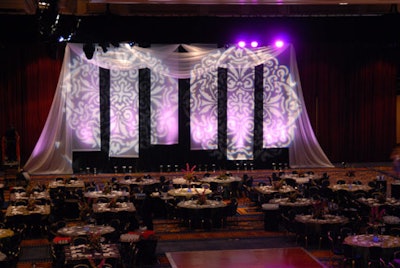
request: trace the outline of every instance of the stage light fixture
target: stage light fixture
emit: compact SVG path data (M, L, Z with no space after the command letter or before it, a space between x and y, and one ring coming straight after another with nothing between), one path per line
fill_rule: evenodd
M277 40L276 42L275 40L275 45L277 48L281 48L284 44L285 43L281 40Z
M256 48L254 47L258 47L258 45L259 45L257 41L252 41L251 43L251 47Z
M246 46L246 42L244 41L239 41L238 44L239 47L244 48Z

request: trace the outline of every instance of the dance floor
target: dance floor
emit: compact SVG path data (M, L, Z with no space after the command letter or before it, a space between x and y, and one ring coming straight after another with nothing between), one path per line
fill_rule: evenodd
M166 255L170 263L172 268L218 268L222 267L227 268L236 268L249 267L253 268L264 267L284 268L295 267L305 267L309 268L324 267L319 261L302 248L274 248L270 249L235 250L198 251L178 252L167 252Z

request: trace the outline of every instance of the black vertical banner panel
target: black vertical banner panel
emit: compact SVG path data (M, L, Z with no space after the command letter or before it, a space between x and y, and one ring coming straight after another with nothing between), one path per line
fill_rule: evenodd
M151 94L150 90L151 82L151 70L147 68L145 69L140 69L139 72L139 159L138 164L139 168L146 166L146 160L152 157L148 155L150 152L150 128L150 103Z
M259 65L255 67L254 90L254 101L255 99L254 106L254 145L253 149L254 159L259 158L262 152L263 142L263 65Z
M228 70L224 68L218 68L218 148L222 156L221 163L221 168L225 169L227 164L227 158L226 160L227 152L227 78Z

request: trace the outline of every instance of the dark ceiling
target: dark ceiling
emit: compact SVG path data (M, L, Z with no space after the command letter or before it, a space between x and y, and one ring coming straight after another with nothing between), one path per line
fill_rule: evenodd
M40 0L0 0L1 43L12 42L43 41L56 42L61 37L71 42L82 42L131 41L154 43L225 43L234 42L239 36L264 39L282 32L291 37L294 41L299 38L308 41L320 40L333 41L338 39L348 41L357 40L366 41L388 40L397 42L400 38L398 6L397 1L375 0L351 0L344 4L331 0L267 0L263 1L251 0L147 0Z

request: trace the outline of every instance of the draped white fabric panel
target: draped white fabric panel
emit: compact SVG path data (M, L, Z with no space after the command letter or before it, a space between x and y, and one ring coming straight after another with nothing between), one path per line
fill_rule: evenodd
M100 107L99 84L99 68L96 66L90 63L84 58L72 52L71 55L70 63L68 67L69 72L64 84L66 87L64 91L66 95L66 122L69 128L72 132L72 150L77 151L100 151Z
M63 66L51 109L44 128L35 148L23 169L33 174L44 173L50 174L65 173L72 173L72 150L98 150L100 134L97 107L99 98L95 88L98 86L98 68L111 69L111 105L123 105L123 110L110 110L110 155L136 156L137 148L133 143L138 144L136 132L137 120L137 84L134 80L138 69L149 68L151 72L151 143L170 144L177 142L177 117L178 89L177 78L191 78L191 113L210 109L210 113L199 121L191 123L192 144L194 149L203 148L216 148L216 102L216 71L219 67L228 69L228 89L229 93L228 114L235 109L244 109L242 133L235 133L231 124L232 120L228 117L229 149L229 159L252 159L245 148L249 148L252 141L253 118L254 104L254 67L263 64L264 68L263 126L264 136L264 147L269 148L284 146L289 147L290 167L333 167L319 145L310 124L304 103L294 50L290 44L282 48L265 47L250 49L232 47L228 49L202 45L181 45L186 51L180 54L177 49L180 45L162 45L149 48L131 47L125 43L116 48L110 47L106 54L97 46L92 60L87 60L82 48L82 44L67 44ZM208 138L202 141L196 129L198 122L204 125L209 122L209 134L203 136ZM84 98L93 100L93 106L85 107L77 107L73 99ZM92 123L70 122L71 118L77 120L87 118L90 113ZM121 102L118 99L125 90L129 91L129 100ZM132 139L132 143L121 143L120 134ZM244 98L239 103L235 98ZM203 86L198 79L204 80ZM133 126L127 126L128 120ZM127 114L117 114L122 111ZM73 107L76 111L70 111Z

